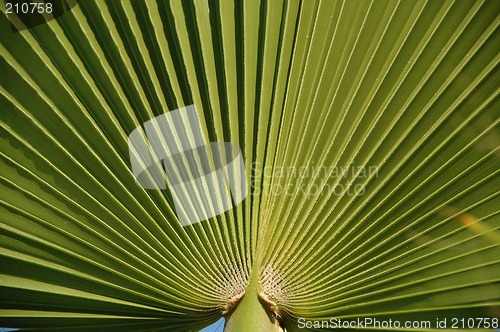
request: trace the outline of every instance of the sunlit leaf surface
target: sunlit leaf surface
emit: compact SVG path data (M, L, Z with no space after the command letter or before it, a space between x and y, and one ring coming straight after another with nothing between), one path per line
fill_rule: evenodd
M258 292L288 330L296 330L299 317L311 320L366 317L399 320L434 320L438 317L498 317L500 301L499 133L498 60L500 1L335 1L331 0L249 1L105 1L83 0L69 12L45 24L13 33L2 6L0 60L1 187L0 196L0 326L50 328L66 331L168 331L197 330L214 322L238 303L252 275L258 277ZM241 148L250 192L244 202L216 217L185 227L180 224L169 190L147 190L137 184L131 170L127 138L134 129L156 116L194 103L207 141L230 142Z

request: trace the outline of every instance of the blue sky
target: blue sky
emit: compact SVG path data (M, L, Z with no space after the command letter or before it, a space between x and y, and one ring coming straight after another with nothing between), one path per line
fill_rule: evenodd
M222 318L218 320L218 321L211 325L201 330L200 332L222 332L224 329L224 318Z

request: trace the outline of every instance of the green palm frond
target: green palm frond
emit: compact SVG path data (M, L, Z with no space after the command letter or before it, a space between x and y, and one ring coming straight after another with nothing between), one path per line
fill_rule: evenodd
M500 317L500 241L499 192L500 146L498 84L500 1L335 1L331 0L251 1L81 1L64 15L29 29L17 20L19 32L12 32L5 6L0 17L0 122L1 126L0 255L0 326L69 331L185 331L198 330L225 315L228 330L241 331L285 329L297 331L300 317L309 321L372 317L380 320L419 321L441 318ZM182 227L171 190L142 189L131 170L128 135L146 122L167 112L194 104L207 142L229 142L241 148L249 191L245 201L209 220ZM194 207L208 191L188 201Z

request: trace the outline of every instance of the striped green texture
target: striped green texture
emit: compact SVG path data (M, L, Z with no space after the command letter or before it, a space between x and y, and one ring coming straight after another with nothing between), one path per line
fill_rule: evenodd
M70 12L43 25L12 34L5 12L0 15L0 173L0 326L67 331L196 331L236 309L249 282L256 286L247 291L247 299L258 300L287 331L297 330L300 316L309 320L348 319L361 317L400 320L500 316L500 154L499 89L500 1L290 0L142 0L82 0ZM137 127L155 116L194 103L208 141L227 141L242 147L250 193L242 203L215 218L183 228L178 220L169 190L145 190L136 183L130 166L127 136ZM237 313L252 318L254 311Z

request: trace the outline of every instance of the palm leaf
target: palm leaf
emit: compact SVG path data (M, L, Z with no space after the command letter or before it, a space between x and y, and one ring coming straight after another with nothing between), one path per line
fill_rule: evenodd
M83 1L55 20L27 29L17 20L19 32L11 32L5 8L1 17L1 114L0 325L40 329L125 331L197 330L226 314L226 329L239 331L280 328L297 329L301 318L313 321L372 317L380 320L419 321L447 318L498 317L500 288L499 147L498 58L500 2L492 1L192 1L123 1ZM230 142L241 147L250 193L240 205L208 220L182 227L169 190L147 190L138 185L131 170L127 138L134 129L156 116L194 103L208 141Z

